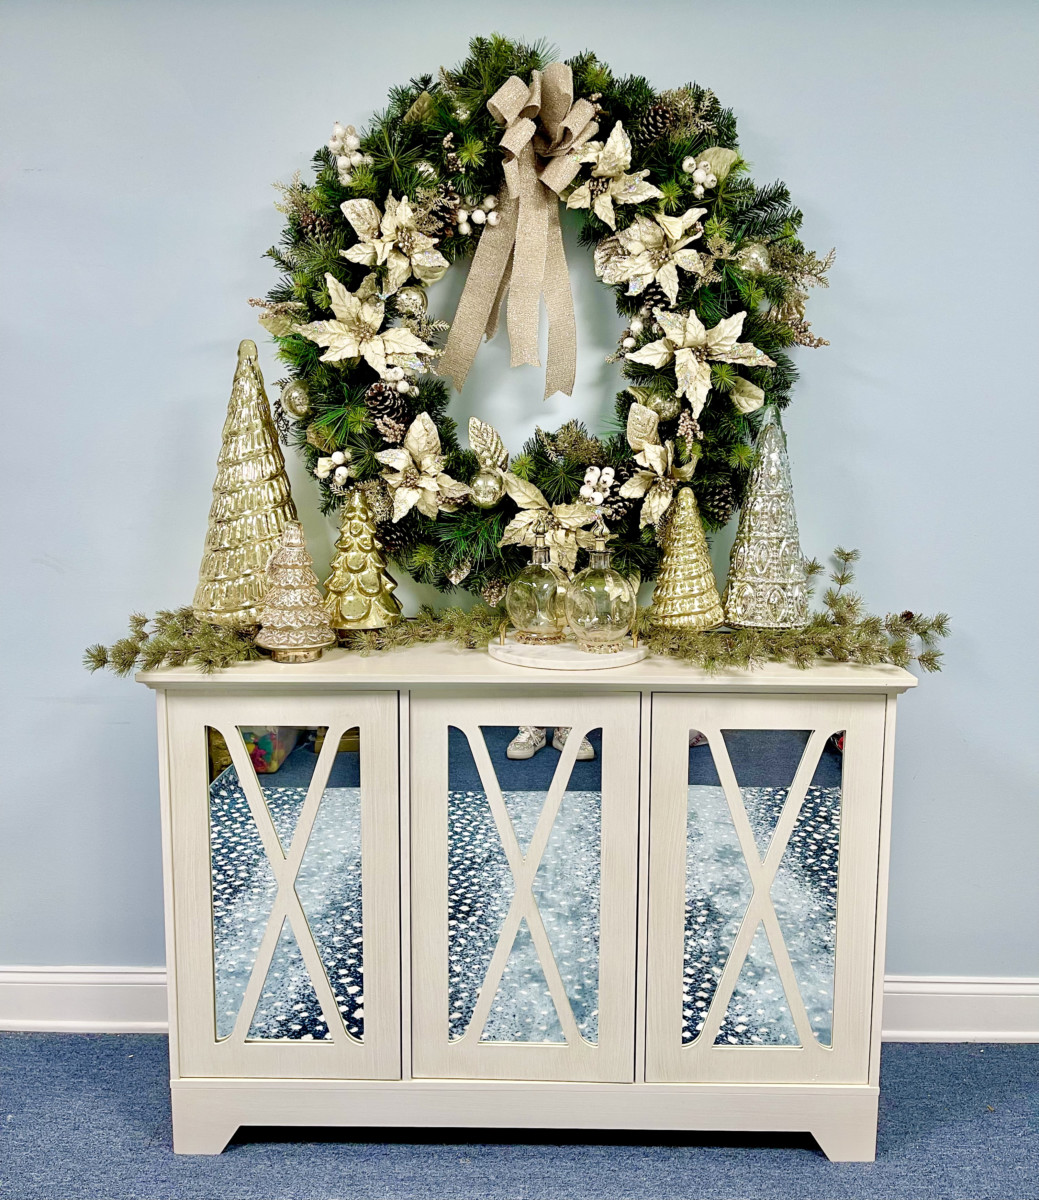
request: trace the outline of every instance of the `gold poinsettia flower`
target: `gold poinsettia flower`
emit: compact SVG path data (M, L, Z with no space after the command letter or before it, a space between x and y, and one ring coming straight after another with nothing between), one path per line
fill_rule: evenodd
M658 432L659 415L646 406L636 403L629 409L627 427L628 444L636 451L635 460L641 469L623 484L620 491L621 497L632 499L643 498L640 516L640 527L650 524L656 525L671 503L676 488L691 479L695 469L696 461L676 467L674 445L670 440L661 445Z
M637 216L631 225L599 243L594 256L596 273L609 285L628 282L627 294L639 295L654 281L661 287L672 305L676 304L678 288L678 269L698 274L703 271L703 263L699 252L686 248L704 232L698 220L707 210L703 208L690 208L680 216L669 216L660 211L652 217Z
M616 229L614 204L634 204L662 196L661 190L644 181L649 174L648 170L629 173L632 149L630 140L623 128L622 122L617 121L606 142L588 142L582 148L577 161L593 164L590 179L576 188L567 199L567 209L591 209L597 217L612 229Z
M775 362L752 344L738 341L747 313L742 312L721 320L712 330L707 330L694 313L672 313L656 308L654 314L664 333L664 337L626 355L629 360L660 369L674 361L678 394L688 397L694 418L700 415L711 386L710 362L714 361L755 366L776 366Z
M414 508L433 520L440 510L453 511L470 493L469 487L452 478L443 471L444 461L438 431L428 413L422 412L413 420L401 447L378 452L376 458L389 468L382 476L393 498L392 520L395 524Z
M330 274L326 274L326 282L335 319L315 322L295 327L295 332L327 349L320 361L332 362L363 357L383 379L392 366L415 372L426 371L426 364L421 356L434 356L437 352L407 329L394 327L381 331L386 306L376 297L375 275L369 275L354 294L350 292Z
M598 516L594 507L583 503L549 505L542 493L535 485L506 471L504 477L507 492L521 510L506 528L498 546L517 545L534 547L536 530L543 528L551 559L567 572L574 570L578 547L590 548L594 543L594 536L584 527L594 522Z
M436 283L450 267L445 257L435 249L436 240L421 232L417 227L415 215L406 195L397 201L391 192L387 198L384 214L370 199L352 199L344 202L340 207L357 234L360 242L340 253L354 263L386 267L385 296L393 295L412 274L424 284Z

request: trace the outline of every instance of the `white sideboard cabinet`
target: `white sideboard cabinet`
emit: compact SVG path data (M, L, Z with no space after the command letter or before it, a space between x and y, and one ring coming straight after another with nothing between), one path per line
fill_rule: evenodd
M219 1153L240 1125L808 1131L832 1160L870 1160L875 1154L895 699L916 681L901 669L824 663L805 671L779 665L709 674L662 659L595 672L534 671L494 661L486 654L440 645L362 657L335 650L311 665L249 663L207 677L190 668L161 669L137 677L157 691L164 858L174 1148L181 1153ZM548 745L528 760L512 760L505 751L520 724L545 727Z

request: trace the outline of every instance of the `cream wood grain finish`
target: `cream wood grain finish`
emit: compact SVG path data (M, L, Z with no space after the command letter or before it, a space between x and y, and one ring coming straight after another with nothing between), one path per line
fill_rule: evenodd
M487 652L468 650L444 643L374 653L366 657L341 649L328 650L319 661L309 664L281 664L266 660L238 664L209 677L190 667L167 668L139 673L136 678L149 686L169 690L191 689L224 694L235 691L289 694L296 691L333 688L354 691L438 687L443 695L455 688L476 685L505 693L517 686L535 687L542 693L588 693L592 690L765 693L873 693L896 694L916 686L916 679L908 672L894 666L820 662L805 670L778 663L767 663L750 670L728 670L709 673L669 658L649 656L638 664L599 671L547 671L542 673L496 661Z
M883 1039L883 1009L884 1001L889 869L892 817L892 806L897 697L889 697L885 703L882 776L876 871L876 908L874 950L874 970L870 1040L869 1082L879 1083L881 1047Z
M878 844L882 781L885 703L884 697L706 696L657 695L653 699L653 738L651 780L651 842L648 983L647 1077L649 1081L869 1082L875 972ZM707 735L753 887L753 896L715 990L703 1030L691 1045L681 1043L688 791L688 737L691 729ZM771 899L771 886L828 736L845 729L839 850L836 952L832 1046L823 1046L814 1038ZM760 856L720 730L724 729L806 729L812 732L764 859ZM757 927L763 922L801 1044L797 1047L713 1045Z
M168 700L172 820L174 947L178 1071L180 1076L400 1078L399 847L398 843L397 696L391 693L347 696L295 694L288 696L171 695ZM360 732L362 893L365 990L365 1029L363 1042L347 1034L293 885L342 734L355 726ZM206 726L219 730L226 742L278 888L270 920L262 940L234 1030L228 1038L216 1040ZM287 725L327 727L327 733L290 847L283 851L237 727ZM285 919L291 926L332 1036L331 1041L247 1040L248 1027Z
M399 906L398 910L400 985L399 1001L400 1016L401 1078L406 1081L412 1077L411 1000L412 991L411 893L411 749L410 694L402 690L398 695L398 764L400 787L399 828Z
M170 762L172 747L169 725L169 701L165 692L156 692L161 840L163 864L164 926L166 957L168 1029L168 1045L171 1079L180 1077L180 1065L177 1007L178 1003L178 982L176 960L175 864L180 860L174 856L173 805Z
M449 700L412 693L412 794L413 1072L418 1077L633 1081L635 962L637 892L639 695L595 697L456 696ZM595 727L602 730L600 955L598 1041L593 1045L580 1037L531 888L583 736ZM468 738L515 883L514 897L496 946L472 1020L461 1039L448 1040L448 729L453 725ZM568 726L571 730L526 855L520 851L479 726ZM566 1044L492 1043L479 1040L522 918L526 919L566 1036Z
M400 1083L269 1080L258 1081L188 1080L175 1082L172 1091L175 1151L184 1154L219 1154L239 1126L304 1126L640 1130L793 1131L809 1132L832 1161L871 1161L875 1155L878 1089L872 1086L694 1084L690 1085L455 1081L436 1079Z

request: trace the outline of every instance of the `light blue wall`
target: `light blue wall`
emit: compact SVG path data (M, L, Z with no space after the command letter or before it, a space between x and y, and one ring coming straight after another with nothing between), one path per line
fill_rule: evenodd
M525 3L521 20L478 4L242 3L7 3L0 46L2 211L3 445L3 707L0 964L151 964L163 961L153 697L135 684L81 672L81 648L122 634L126 613L189 601L199 561L219 438L239 338L260 335L245 298L265 292L274 275L260 255L280 231L270 183L304 166L335 120L363 122L391 85L460 58L475 31L550 38L569 54L590 45L620 72L643 72L661 87L695 77L737 110L744 151L760 180L784 177L804 211L808 244L840 249L830 291L815 295L811 316L832 347L799 355L803 377L788 423L804 549L821 556L838 542L862 548L861 585L876 608L949 609L955 630L944 675L928 679L900 707L888 970L908 974L1039 975L1036 569L1037 87L1039 8L1033 4L874 3ZM537 371L504 372L504 347L486 347L456 412L492 414L515 449L536 420L550 424L575 410L561 400L543 407ZM602 362L619 324L584 255L574 254L581 360L576 409L594 419L609 408L616 377ZM329 535L296 464L292 473L318 563L327 560ZM269 380L280 374L267 345L261 350Z

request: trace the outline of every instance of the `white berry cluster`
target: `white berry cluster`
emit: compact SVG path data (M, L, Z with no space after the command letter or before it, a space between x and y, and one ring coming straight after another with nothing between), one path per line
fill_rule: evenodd
M717 186L718 181L707 159L698 162L694 156L686 156L681 163L683 172L690 176L694 185L693 194L696 199L701 199L704 195L706 188L713 188Z
M407 378L405 371L400 366L390 366L383 372L383 378L394 385L398 393L415 397L419 396L419 388Z
M630 320L628 328L622 336L620 343L621 347L626 351L632 350L636 347L638 335L642 333L645 326L643 319L637 315Z
M494 226L498 224L500 219L500 214L496 211L497 203L496 197L489 195L484 198L479 206L471 210L461 207L457 210L456 219L458 226L458 232L462 237L472 233L472 225L486 225Z
M329 150L336 155L336 161L340 182L344 185L351 183L353 169L363 164L370 163L372 159L360 152L361 142L354 125L343 126L339 122L335 122L332 136L327 143Z
M614 481L614 468L610 466L600 468L596 466L589 466L586 471L583 484L579 492L580 497L593 506L602 505L608 497Z
M331 478L331 486L333 490L339 491L344 490L348 481L353 473L350 451L337 450L328 457L322 457L318 459L314 472L317 478L323 480Z

